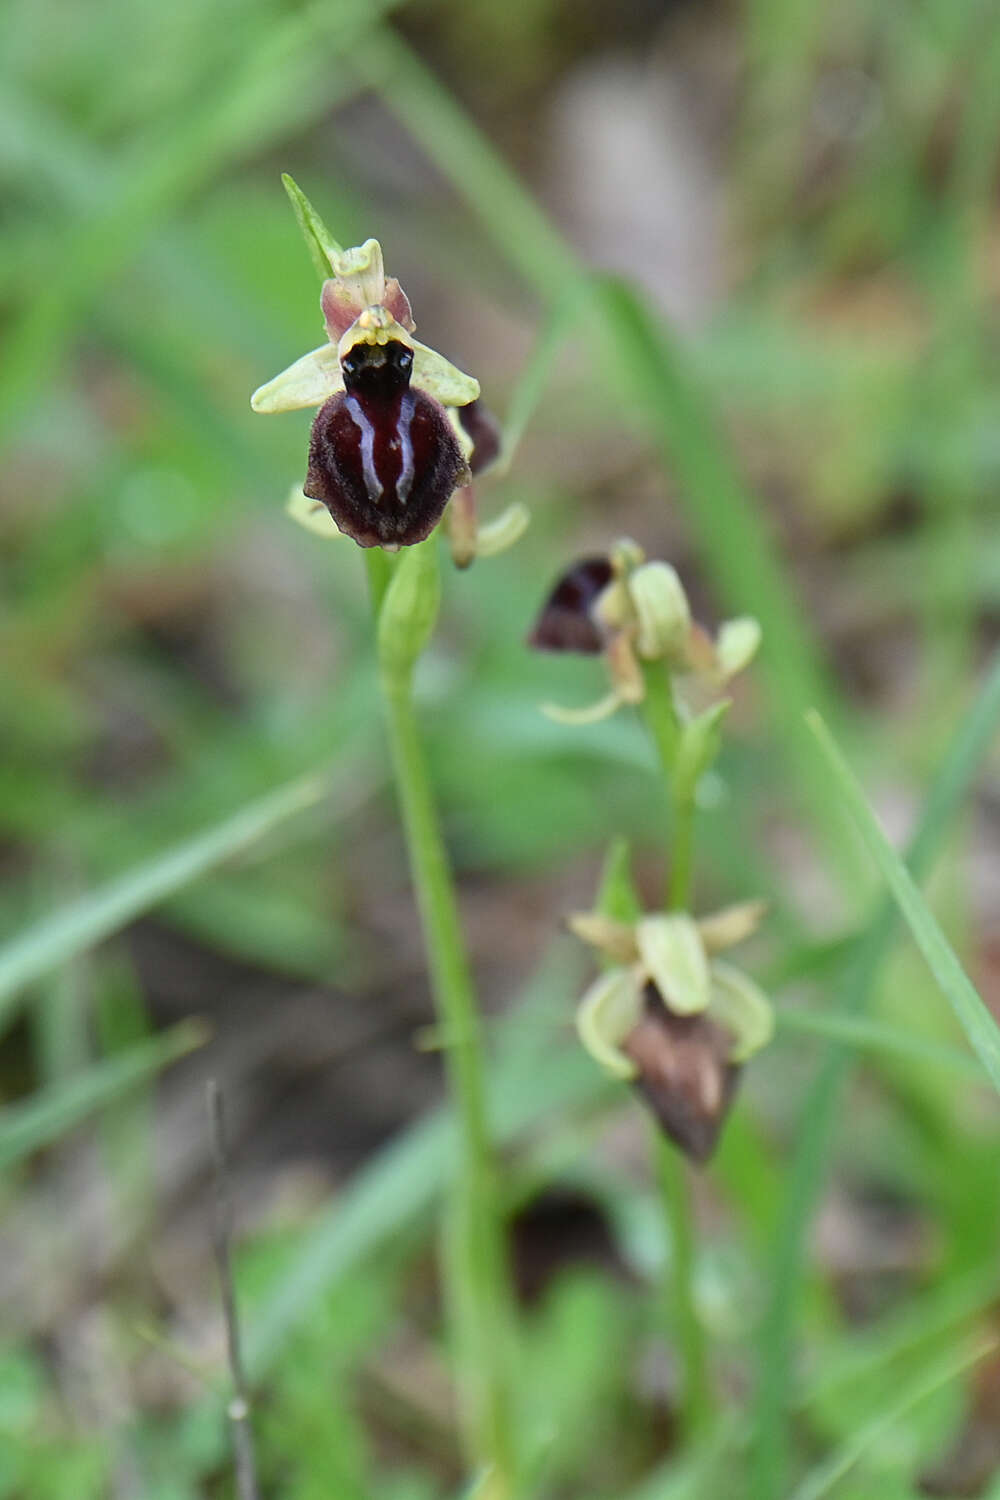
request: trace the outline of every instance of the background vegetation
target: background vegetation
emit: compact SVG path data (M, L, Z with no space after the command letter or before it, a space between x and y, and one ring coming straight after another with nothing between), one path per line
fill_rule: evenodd
M819 707L888 830L910 850L934 911L988 1006L999 1007L997 903L998 529L1000 18L993 0L582 4L559 0L429 4L4 0L0 54L0 402L3 635L0 644L0 1091L0 1497L172 1499L231 1494L222 1331L211 1265L204 1078L221 1077L234 1120L239 1280L266 1494L430 1500L462 1489L434 1266L435 1208L452 1159L436 1056L418 1045L430 1012L379 718L363 574L351 545L317 543L282 514L289 484L301 479L309 416L254 419L248 391L320 338L315 281L278 179L291 170L346 245L374 234L413 301L423 337L480 377L488 403L526 431L510 474L482 486L485 513L523 499L535 519L516 551L446 578L444 625L420 683L431 756L491 1024L494 1098L524 1310L517 1395L524 1442L539 1451L545 1495L638 1500L997 1493L997 1104L947 1005L969 998L925 906L907 908L935 974L882 903L892 855L850 832L850 788L803 724ZM760 892L773 907L751 963L782 1009L777 1041L749 1075L717 1161L699 1181L698 1301L713 1342L719 1409L701 1445L678 1452L669 1263L639 1108L579 1054L569 1026L587 961L560 929L566 910L588 904L609 837L628 832L651 902L663 853L651 750L625 716L581 732L546 722L536 703L597 695L593 666L532 658L521 644L546 586L569 558L627 533L680 568L703 620L754 612L765 627L762 660L740 687L722 772L704 788L699 906Z

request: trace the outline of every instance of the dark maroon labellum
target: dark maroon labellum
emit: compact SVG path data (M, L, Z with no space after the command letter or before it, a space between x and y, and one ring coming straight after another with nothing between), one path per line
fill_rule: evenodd
M474 475L481 473L493 463L499 455L501 446L501 431L498 421L478 398L464 407L458 408L457 414L464 430L472 442L473 448L469 460L470 471Z
M305 495L326 505L339 529L363 547L410 545L424 540L435 527L456 486L468 475L456 435L441 405L422 391L409 389L413 351L398 341L381 345L357 344L341 361L346 391L330 398L318 412L312 427Z
M613 572L608 557L595 556L579 561L560 577L544 605L528 641L529 646L539 650L599 654L606 645L605 635L593 614L593 607L599 596L612 580Z
M728 1060L733 1040L725 1029L704 1014L677 1017L667 1009L654 985L646 985L644 1015L621 1046L640 1071L634 1085L642 1092L665 1132L687 1156L699 1164L708 1160L714 1150L733 1098L741 1069Z

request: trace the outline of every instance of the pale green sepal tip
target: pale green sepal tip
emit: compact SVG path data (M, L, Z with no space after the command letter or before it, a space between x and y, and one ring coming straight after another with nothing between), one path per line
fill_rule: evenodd
M677 1015L700 1014L708 1008L710 1000L710 980L708 962L696 921L685 912L642 917L635 927L641 961L668 1008Z
M325 280L330 277L333 256L343 253L339 243L332 237L319 214L291 176L283 172L282 182L293 208L299 226L316 269L321 279Z
M530 525L531 514L528 508L521 502L514 502L491 521L481 526L478 532L476 548L478 557L489 557L497 555L515 545Z
M436 351L416 340L411 338L414 354L411 382L445 406L465 406L480 396L480 386L477 380L461 371Z
M379 613L377 635L379 662L383 677L390 688L406 681L416 662L429 642L435 626L440 602L440 578L436 534L425 541L404 549L395 567Z
M638 1070L634 1062L620 1051L620 1045L639 1022L642 1013L643 999L642 989L631 970L617 968L599 976L585 993L576 1014L576 1026L582 1045L599 1064L615 1077L630 1081L637 1076Z
M312 534L327 540L337 538L346 539L333 520L329 512L322 503L306 496L301 486L295 486L291 489L285 508L286 514L297 523Z
M320 406L332 395L343 389L343 380L337 350L332 344L328 343L306 354L256 391L251 398L251 406L256 413L270 414Z
M741 1064L771 1041L774 1029L774 1014L770 1001L761 988L741 970L721 961L714 961L711 966L711 990L710 1013L734 1036L729 1060Z
M721 676L725 681L742 671L752 660L758 651L762 638L762 630L757 620L751 617L740 617L724 623L719 630L716 645L716 656Z

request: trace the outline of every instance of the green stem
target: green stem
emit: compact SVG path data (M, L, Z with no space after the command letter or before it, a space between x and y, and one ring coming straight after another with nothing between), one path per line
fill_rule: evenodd
M671 811L671 854L667 893L668 905L674 909L683 910L689 908L692 892L695 804L693 795L679 795L674 771L680 743L681 725L674 700L671 679L663 664L653 662L644 668L645 690L643 710L659 756L667 796Z
M391 565L388 555L379 547L364 549L364 558L371 597L373 616L377 619L391 576Z
M705 1336L695 1301L694 1284L696 1234L685 1165L674 1147L655 1131L657 1177L670 1238L672 1257L671 1310L679 1344L683 1371L683 1414L685 1434L690 1440L703 1431L713 1410ZM690 905L693 865L694 798L677 796L674 771L680 743L681 725L674 700L671 679L662 662L646 665L643 713L657 750L671 812L672 839L667 905L682 910Z
M683 1371L682 1409L684 1434L691 1439L703 1433L708 1425L712 1409L712 1402L704 1331L696 1309L693 1292L696 1235L684 1162L676 1149L657 1129L655 1133L656 1171L671 1238L672 1306Z
M444 1041L450 1087L459 1118L462 1156L453 1218L451 1291L461 1360L461 1384L470 1457L475 1464L491 1467L497 1498L514 1496L514 1453L507 1393L508 1340L510 1335L510 1293L499 1208L496 1174L487 1121L482 1041L475 996L461 929L452 874L439 825L412 699L408 673L404 680L382 678L390 749L437 1010Z

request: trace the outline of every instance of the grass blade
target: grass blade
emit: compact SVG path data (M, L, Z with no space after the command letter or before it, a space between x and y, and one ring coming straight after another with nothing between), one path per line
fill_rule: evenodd
M906 1386L902 1395L857 1432L811 1472L793 1493L792 1500L821 1500L864 1456L877 1441L916 1406L997 1349L999 1340L994 1336L985 1341L981 1339L970 1349L966 1347L958 1354L951 1350Z
M325 776L311 773L255 801L215 827L155 857L46 917L0 948L0 1030L13 1019L25 988L54 968L100 942L155 905L226 860L247 849L285 819L318 801L326 787Z
M935 1042L923 1037L910 1034L900 1028L863 1017L787 1007L777 1007L774 1013L778 1027L787 1031L808 1034L843 1043L860 1051L871 1051L931 1064L981 1081L982 1070L977 1060L958 1048Z
M1000 1091L1000 1030L969 978L903 862L886 838L861 788L821 717L813 712L806 717L841 800L890 889L909 928L932 973L997 1090Z
M34 1152L52 1144L96 1110L118 1098L171 1063L200 1046L208 1039L206 1029L198 1022L184 1022L166 1033L95 1065L74 1079L39 1091L28 1102L10 1107L0 1113L0 1171L7 1170Z
M777 1500L785 1494L784 1478L787 1448L787 1423L792 1387L792 1342L794 1323L804 1277L809 1230L825 1179L825 1167L837 1119L838 1106L852 1058L842 1042L832 1044L805 1099L796 1148L788 1173L788 1187L771 1257L769 1298L760 1332L760 1371L755 1408L754 1494L761 1500ZM914 877L924 877L976 770L994 736L1000 716L1000 660L998 656L982 692L960 726L931 787L906 860ZM894 933L894 910L888 901L855 946L838 990L845 1013L861 1011L865 1005Z

